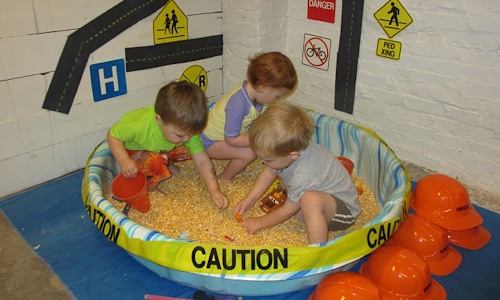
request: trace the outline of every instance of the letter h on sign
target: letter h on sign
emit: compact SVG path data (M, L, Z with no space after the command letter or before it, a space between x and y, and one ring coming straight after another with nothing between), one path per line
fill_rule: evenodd
M126 94L127 90L125 74L125 64L124 59L120 59L111 61L90 65L90 71L92 90L95 103L96 102L115 97Z

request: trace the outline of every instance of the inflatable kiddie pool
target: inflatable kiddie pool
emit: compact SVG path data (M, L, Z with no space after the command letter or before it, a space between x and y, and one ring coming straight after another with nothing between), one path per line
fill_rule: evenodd
M169 237L134 222L108 201L112 179L120 172L119 166L114 159L106 141L98 145L88 159L82 186L83 201L90 218L107 239L121 247L140 263L162 277L194 288L217 293L247 296L261 296L287 293L307 288L315 285L324 277L333 272L348 270L358 261L384 243L399 227L400 219L404 220L409 208L411 180L407 172L393 152L382 139L372 131L322 114L308 111L317 124L317 129L312 139L328 148L337 155L350 158L355 164L354 172L366 182L372 191L381 209L380 213L361 228L322 244L284 247L272 246L237 246L214 244L207 244Z

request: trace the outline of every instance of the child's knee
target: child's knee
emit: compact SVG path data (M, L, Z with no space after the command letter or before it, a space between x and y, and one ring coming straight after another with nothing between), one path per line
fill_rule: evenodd
M319 197L318 192L312 191L308 191L303 194L300 200L300 203L301 209L315 208L322 207L321 203L322 201L321 197Z

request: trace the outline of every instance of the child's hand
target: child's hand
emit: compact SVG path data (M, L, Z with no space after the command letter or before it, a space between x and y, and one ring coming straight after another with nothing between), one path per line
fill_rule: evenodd
M229 204L229 200L227 198L221 191L218 190L211 193L211 198L217 208L222 209L223 209L227 208Z
M237 204L234 209L234 213L238 212L238 213L242 214L251 209L254 205L253 201L252 201L248 198L244 198L244 199L237 203Z
M126 178L135 178L138 172L138 168L135 162L131 159L128 159L126 160L120 164L121 172L124 176Z
M261 230L262 228L261 222L261 218L259 217L253 217L246 219L242 224L243 227L249 234L253 234Z

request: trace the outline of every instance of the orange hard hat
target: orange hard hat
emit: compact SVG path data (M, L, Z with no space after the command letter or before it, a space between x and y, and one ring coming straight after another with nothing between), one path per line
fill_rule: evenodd
M309 297L308 300L340 299L349 300L380 300L382 299L377 286L368 278L360 274L350 271L340 271L328 275L320 281L315 290Z
M360 273L370 279L377 285L384 300L401 299L411 299L442 300L446 299L446 292L442 286L431 277L431 273L429 267L425 261L412 251L399 245L393 244L387 244L380 247L371 254L366 262L361 265Z
M446 229L453 230L463 230L472 228L480 225L484 221L481 217L470 203L468 192L462 184L453 178L440 174L432 174L424 177L418 181L413 192L411 202L411 206L416 213Z
M397 244L413 251L427 262L432 274L443 276L447 275L456 269L460 264L462 260L461 254L450 245L447 234L444 229L430 221L421 217L416 214L408 214L406 219L401 227L388 241L389 244Z
M470 250L476 250L481 248L489 242L491 238L491 234L487 229L482 226L477 226L470 229L455 231L445 229L447 235L450 242L451 243Z

